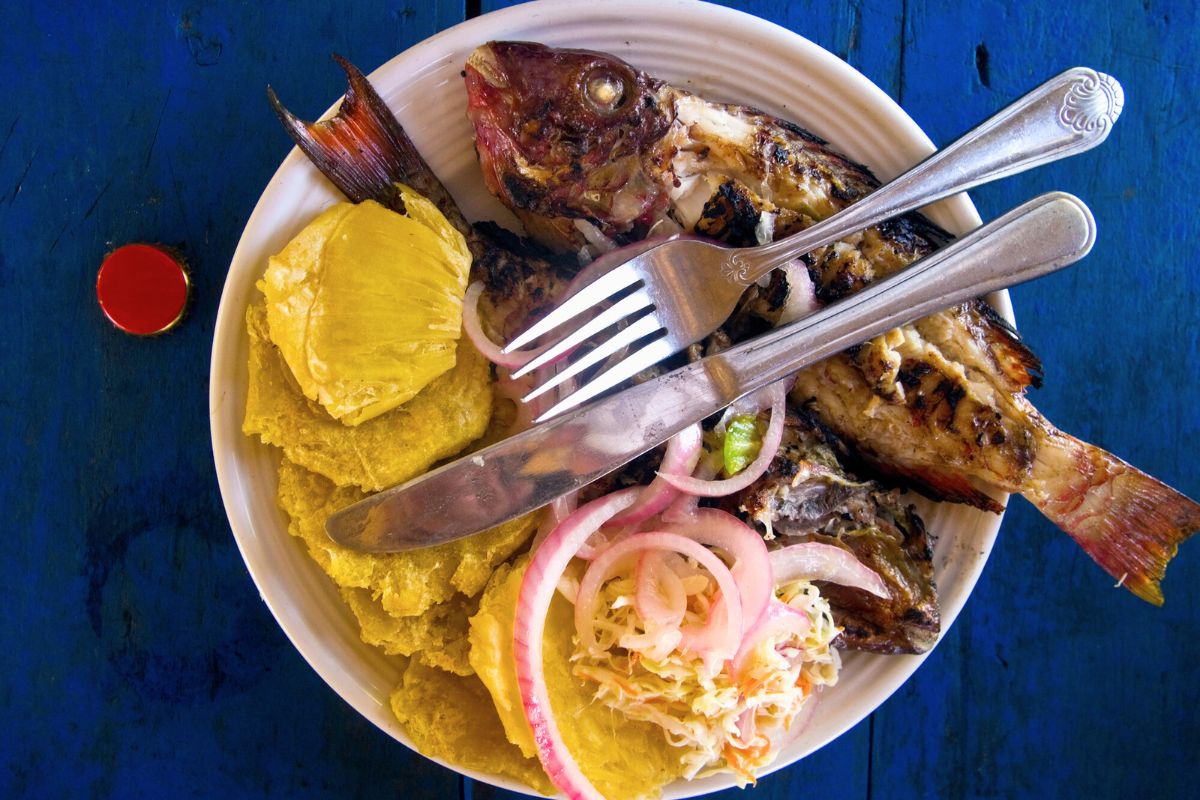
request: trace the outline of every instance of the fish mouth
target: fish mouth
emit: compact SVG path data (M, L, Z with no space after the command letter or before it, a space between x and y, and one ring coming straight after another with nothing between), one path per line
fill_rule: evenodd
M509 89L510 85L507 75L501 67L498 56L491 42L479 46L470 54L464 66L468 73L474 72L476 79L484 82L493 89L504 90Z
M508 131L508 123L513 116L511 86L490 45L486 44L476 48L469 57L464 68L465 87L468 99L467 114L473 126L476 151L485 185L493 195L502 196L506 192L503 179L504 162L518 150Z
M473 125L476 151L485 184L490 192L516 208L527 208L553 177L553 170L546 167L542 155L531 157L522 138L530 116L525 110L524 99L529 93L520 73L521 57L529 51L545 50L544 46L520 42L490 42L476 48L466 60L464 77L468 103L467 114Z

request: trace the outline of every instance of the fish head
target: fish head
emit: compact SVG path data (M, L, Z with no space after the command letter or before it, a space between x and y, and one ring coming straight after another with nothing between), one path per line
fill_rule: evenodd
M559 49L528 42L491 42L477 48L467 60L465 74L469 116L474 126L476 148L487 188L510 208L544 218L587 219L607 234L622 237L640 226L647 227L665 203L664 192L652 175L654 158L670 125L663 84L610 55L580 49Z

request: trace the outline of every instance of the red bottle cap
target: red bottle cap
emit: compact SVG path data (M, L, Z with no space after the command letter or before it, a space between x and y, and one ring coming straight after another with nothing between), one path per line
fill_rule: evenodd
M186 307L190 288L188 275L180 259L164 248L145 244L131 244L120 247L108 254L101 266L96 283L97 296L103 312L114 325L128 333L138 335L154 335L172 329L182 318Z

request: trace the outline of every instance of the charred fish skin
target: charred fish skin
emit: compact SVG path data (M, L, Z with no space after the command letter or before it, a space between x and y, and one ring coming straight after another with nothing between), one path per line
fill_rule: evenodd
M829 599L836 623L844 629L837 641L843 648L889 654L920 654L932 648L940 632L940 615L933 571L931 538L913 507L903 502L897 490L888 490L874 481L862 481L848 473L831 445L829 435L809 412L793 407L788 412L783 443L765 475L752 486L724 500L724 509L759 525L774 542L785 546L796 542L817 541L846 549L877 573L887 584L890 596L885 599L857 589L821 583L821 594Z
M507 340L548 310L579 268L577 258L565 257L489 223L472 225L413 144L401 124L360 70L343 57L332 56L347 75L347 91L335 116L316 122L305 122L284 107L269 86L268 100L291 138L316 167L353 203L370 199L404 214L404 208L394 184L401 181L433 201L450 222L465 237L473 257L471 280L483 280L485 288L480 304L480 321L494 340Z
M870 192L877 184L869 170L841 156L799 127L749 108L711 103L646 75L610 55L585 51L561 51L527 43L488 43L471 54L465 74L480 158L501 201L514 204L502 187L519 182L521 207L546 216L555 231L569 231L575 221L594 225L614 239L635 238L661 222L742 243L747 241L746 208L759 211L754 237L778 236L825 218ZM1027 387L1039 383L1042 365L1013 332L979 303L961 306L899 329L799 373L791 399L813 409L847 449L879 473L935 497L999 511L986 486L1022 494L1083 547L1098 564L1138 597L1161 605L1160 581L1179 544L1200 528L1200 505L1106 452L1057 430L1023 397ZM820 300L834 300L906 266L938 245L942 233L919 217L907 216L816 251L804 259ZM586 99L584 75L610 74L636 102L609 116L590 115L583 126L568 117ZM543 107L557 109L530 128L520 128L521 116ZM589 171L585 156L594 141L604 164ZM739 332L734 320L726 328L729 339Z

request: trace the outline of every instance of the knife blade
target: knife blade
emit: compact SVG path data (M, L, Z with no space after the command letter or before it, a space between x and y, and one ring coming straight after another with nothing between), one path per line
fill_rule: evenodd
M798 321L654 379L603 398L340 510L327 520L326 531L335 542L366 552L393 552L449 542L511 520L606 475L663 442L687 426L720 411L735 400L851 346L957 303L1053 272L1084 257L1095 241L1095 222L1086 204L1069 194L1054 192L1035 198L898 273Z

